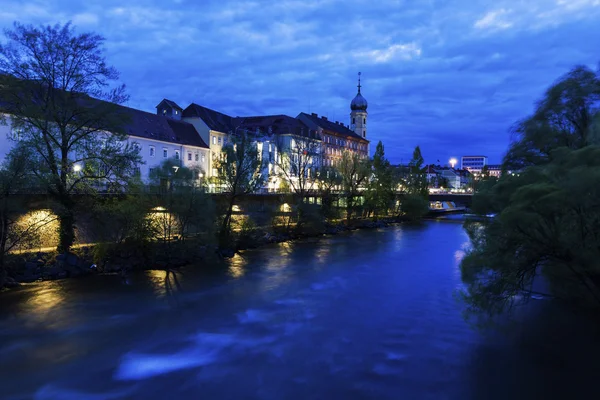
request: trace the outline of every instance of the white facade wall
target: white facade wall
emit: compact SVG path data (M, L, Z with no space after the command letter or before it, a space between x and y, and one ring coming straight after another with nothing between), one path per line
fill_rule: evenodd
M14 143L8 138L11 136L11 132L10 117L3 114L0 118L0 163L6 158L6 156L11 149Z
M209 153L208 149L200 147L186 145L182 145L134 136L129 136L127 140L129 143L138 145L140 149L140 155L143 162L139 165L142 180L147 181L149 177L150 169L158 167L164 161L171 158L177 158L177 154L182 166L190 168L199 167L205 177L208 170L208 163ZM191 154L191 160L188 159Z
M131 144L137 143L140 148L140 155L143 161L139 166L142 180L147 181L150 168L157 167L166 159L175 157L178 151L181 162L181 165L187 167L199 167L205 175L208 170L209 149L195 146L182 145L134 136L128 136L126 141ZM3 161L8 153L14 145L13 141L9 139L11 132L10 117L4 119L5 124L0 124L0 161ZM191 160L187 159L189 154L191 154ZM165 149L167 153L166 158L164 154ZM196 162L196 154L199 155ZM152 154L150 149L154 149Z

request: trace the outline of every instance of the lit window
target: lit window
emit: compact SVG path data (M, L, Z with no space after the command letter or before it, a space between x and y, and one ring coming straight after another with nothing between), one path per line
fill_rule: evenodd
M205 155L202 155L202 163L206 162L205 161Z
M176 116L178 113L178 111L176 109L175 112Z
M167 111L166 109L163 109L163 115L166 115Z
M149 149L149 153L150 157L154 157L155 155L155 148L154 146L150 146Z
M190 152L188 152L188 161L192 161L192 153Z
M214 144L218 143L216 141L216 136L213 136L212 139L213 144Z
M180 153L177 149L175 152L175 159L179 160L180 158Z
M166 158L168 157L168 151L165 147L163 150L163 157Z

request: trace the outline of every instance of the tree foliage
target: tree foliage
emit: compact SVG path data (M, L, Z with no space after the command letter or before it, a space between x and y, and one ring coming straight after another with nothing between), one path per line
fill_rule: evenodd
M423 166L424 160L419 146L416 146L413 152L413 156L409 164L409 172L405 175L403 184L404 190L408 195L418 195L427 198L428 194L428 188L427 175L423 171Z
M372 161L372 175L367 185L367 189L365 194L366 198L366 203L370 212L374 218L381 215L387 215L395 200L398 183L396 179L390 163L385 157L384 145L379 140Z
M597 75L583 67L576 67L548 90L533 116L520 122L515 130L518 134L504 160L504 170L519 168L514 174L505 174L497 181L491 178L481 184L473 200L473 209L480 214L498 215L484 222L469 222L465 225L472 242L472 248L463 260L461 266L463 277L467 285L463 294L472 314L478 317L488 317L498 315L529 297L534 280L546 279L553 295L579 305L600 307L600 246L600 147L594 143L599 121L598 98L600 85Z
M68 252L75 239L74 229L75 217L73 195L83 192L93 193L100 184L123 184L139 160L137 148L126 143L123 128L128 116L116 106L127 99L123 85L114 84L118 79L118 73L114 68L107 65L103 55L103 37L92 33L77 34L70 24L36 27L15 23L14 29L5 31L7 41L0 46L0 102L12 128L13 140L22 143L32 150L32 169L37 185L47 191L59 205L60 231L59 251Z

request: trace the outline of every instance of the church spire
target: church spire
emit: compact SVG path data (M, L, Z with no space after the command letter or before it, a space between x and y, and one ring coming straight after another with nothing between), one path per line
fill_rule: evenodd
M361 72L358 72L358 94L362 93L361 92L361 81L360 83Z

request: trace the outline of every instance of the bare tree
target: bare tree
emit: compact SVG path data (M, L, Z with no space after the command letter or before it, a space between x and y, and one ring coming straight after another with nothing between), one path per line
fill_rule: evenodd
M262 158L259 154L257 146L257 138L246 132L241 132L231 136L226 145L222 147L222 152L215 163L218 175L214 178L224 192L227 199L227 208L221 226L219 234L219 245L226 248L229 244L231 230L231 221L234 206L239 197L256 192L262 187L265 181L266 177L263 173L263 162Z
M43 228L56 221L54 214L41 212L29 217L25 216L27 209L25 202L26 197L23 191L27 189L29 177L27 173L28 157L27 149L23 147L17 147L10 152L0 167L0 289L4 284L7 275L5 267L6 256L11 252L18 249L29 249L37 241L40 232Z
M32 150L34 159L33 172L37 182L60 206L57 212L60 222L59 251L68 253L75 239L75 195L82 192L94 193L99 183L121 184L139 160L138 149L125 143L126 136L123 128L127 120L126 112L117 105L127 99L123 85L112 85L118 78L118 72L112 67L107 65L103 55L103 37L92 33L76 34L70 24L36 27L14 23L14 30L5 30L6 42L0 45L0 103L12 126L13 140L23 143Z
M294 192L302 198L309 192L315 189L317 184L316 176L321 163L321 142L319 138L309 132L309 133L297 135L280 135L278 138L277 147L278 153L275 162L280 178L286 181Z
M352 218L358 198L363 190L371 174L371 169L369 160L360 156L359 154L348 151L344 151L339 167L344 195L346 200L347 214L346 218L349 223Z

